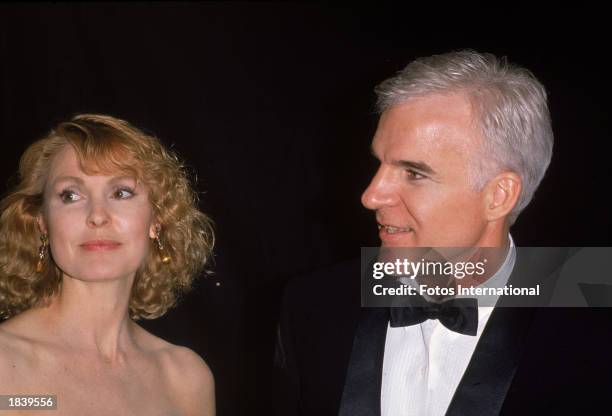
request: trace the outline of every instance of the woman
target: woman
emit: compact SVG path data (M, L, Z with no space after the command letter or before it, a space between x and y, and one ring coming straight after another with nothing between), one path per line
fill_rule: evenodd
M57 395L57 409L65 415L214 415L214 391L212 374L202 359L191 350L173 345L147 332L133 321L139 318L155 318L164 314L175 302L178 294L185 291L211 255L213 236L209 219L196 209L196 197L178 160L156 140L126 122L109 116L83 114L59 125L44 138L29 147L20 160L20 184L0 204L0 313L9 319L0 325L0 394L32 394Z

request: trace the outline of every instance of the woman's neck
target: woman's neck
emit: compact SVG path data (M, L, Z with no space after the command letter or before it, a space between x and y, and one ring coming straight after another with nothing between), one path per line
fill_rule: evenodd
M129 317L128 305L133 278L127 278L101 282L88 282L64 276L58 293L52 300L44 312L46 324L53 330L54 335L61 338L62 342L78 350L99 355L102 360L109 362L120 362L127 351L134 347L133 330L132 323Z

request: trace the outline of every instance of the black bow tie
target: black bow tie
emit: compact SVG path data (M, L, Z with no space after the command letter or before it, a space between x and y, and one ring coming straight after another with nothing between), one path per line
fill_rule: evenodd
M478 320L478 315L477 300L472 298L462 298L452 299L439 303L429 302L423 298L419 297L418 301L414 301L411 306L397 307L390 307L390 323L391 327L398 327L409 326L419 324L429 319L437 319L447 328L451 330L462 334L475 336L477 332Z

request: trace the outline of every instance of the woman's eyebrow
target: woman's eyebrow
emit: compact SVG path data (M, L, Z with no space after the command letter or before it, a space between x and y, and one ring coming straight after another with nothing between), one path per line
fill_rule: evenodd
M134 176L125 175L121 175L119 176L113 176L110 180L110 182L116 182L126 180L137 182L136 178L132 177Z
M82 178L77 177L73 176L59 176L52 181L53 186L54 185L58 183L65 182L75 182L80 185L83 185L84 182Z
M75 183L80 186L85 186L85 180L80 177L66 175L64 176L60 176L52 180L50 184L52 187L65 182L70 182ZM119 176L115 176L110 178L107 183L114 184L125 181L129 181L134 183L134 186L139 186L137 185L141 182L132 176L126 175Z
M141 180L140 182L136 177L127 175L121 175L119 176L115 176L111 178L108 182L109 184L114 185L127 182L132 186L136 188L137 187L141 184Z

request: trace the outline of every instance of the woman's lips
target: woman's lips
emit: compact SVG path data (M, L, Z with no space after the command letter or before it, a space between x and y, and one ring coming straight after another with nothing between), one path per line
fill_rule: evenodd
M118 242L111 240L92 240L81 244L80 246L84 249L88 251L107 251L116 249L122 244Z

